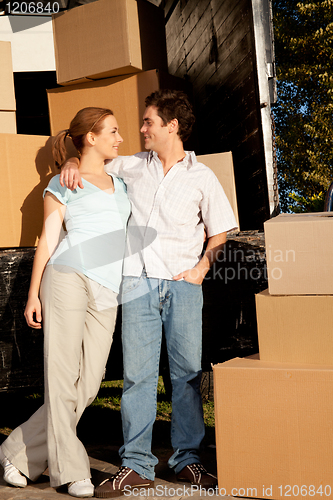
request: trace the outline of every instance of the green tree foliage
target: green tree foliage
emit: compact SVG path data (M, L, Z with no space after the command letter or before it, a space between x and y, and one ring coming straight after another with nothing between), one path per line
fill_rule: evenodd
M301 205L308 211L322 209L324 195L333 179L333 0L318 1L273 0L273 18L277 69L278 101L274 109L277 138L280 200L282 211L300 211L299 199L307 201Z

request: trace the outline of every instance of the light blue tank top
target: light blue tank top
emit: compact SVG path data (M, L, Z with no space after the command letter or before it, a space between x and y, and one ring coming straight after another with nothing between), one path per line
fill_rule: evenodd
M50 181L44 192L43 197L48 192L52 193L62 204L66 205L64 220L66 227L66 232L50 259L48 264L69 266L81 272L89 278L118 293L122 275L122 269L125 246L127 221L130 214L130 203L128 199L124 182L117 177L112 176L115 190L113 194L109 194L82 178L84 189L77 188L73 191L60 185L59 175L55 175Z

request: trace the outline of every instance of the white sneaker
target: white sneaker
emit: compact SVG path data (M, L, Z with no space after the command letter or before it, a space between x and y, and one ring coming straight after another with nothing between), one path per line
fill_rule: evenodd
M68 494L75 497L81 498L92 497L94 494L94 487L90 479L86 479L78 481L72 482L68 484Z
M5 458L1 460L1 463L4 469L4 473L3 478L7 483L14 486L23 488L23 487L27 486L27 481L26 477L22 475L20 471L6 458Z

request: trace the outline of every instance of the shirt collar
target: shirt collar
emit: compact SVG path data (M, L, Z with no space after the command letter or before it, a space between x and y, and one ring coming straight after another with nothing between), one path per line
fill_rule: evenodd
M195 164L196 162L196 156L194 152L192 151L185 151L186 155L185 157L179 164L185 166L183 167L189 168ZM150 149L148 156L148 162L149 164L152 160L156 160L160 161L156 152L151 150Z

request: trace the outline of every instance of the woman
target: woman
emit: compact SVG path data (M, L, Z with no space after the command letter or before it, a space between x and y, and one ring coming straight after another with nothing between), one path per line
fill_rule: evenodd
M102 108L83 108L73 119L68 130L60 132L56 137L53 148L53 157L60 166L66 159L65 139L69 136L80 154L80 171L85 188L72 191L60 185L58 175L52 178L44 193L44 221L42 233L35 255L27 305L24 313L29 326L40 329L43 316L44 342L45 401L43 406L26 422L13 431L0 448L0 459L4 468L4 480L10 484L20 487L27 486L26 477L34 481L48 466L51 486L55 487L68 483L68 494L77 497L93 497L94 489L91 480L89 461L85 448L76 436L76 426L84 410L94 399L99 389L111 345L116 316L117 296L121 279L126 227L130 206L123 181L104 172L104 161L118 157L118 147L123 140L119 134L117 122L111 110ZM67 234L61 240L63 220L66 224Z

